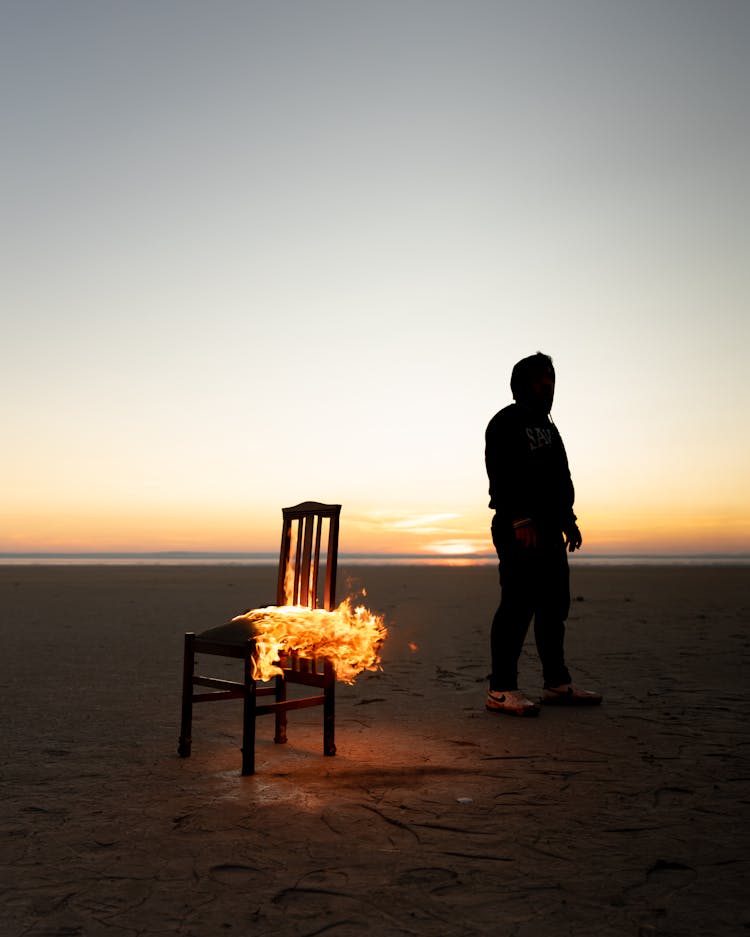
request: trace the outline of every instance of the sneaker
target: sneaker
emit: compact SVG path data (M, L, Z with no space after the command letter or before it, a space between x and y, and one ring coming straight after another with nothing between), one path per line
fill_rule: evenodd
M537 716L540 710L538 705L527 698L519 690L511 690L499 691L489 690L485 708L492 712L500 712L520 716Z
M602 701L602 695L597 692L580 688L572 684L565 684L555 687L544 687L542 699L543 704L564 705L599 705Z

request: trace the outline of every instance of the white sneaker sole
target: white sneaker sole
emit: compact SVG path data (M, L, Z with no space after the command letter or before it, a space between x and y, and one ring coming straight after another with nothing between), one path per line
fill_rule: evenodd
M501 704L497 705L486 703L485 707L488 712L515 716L520 717L534 717L539 715L540 711L539 707L535 704L528 706L521 706L517 707L507 706Z
M573 693L562 693L551 695L546 694L550 692L545 689L541 702L545 705L570 706L594 706L602 704L602 696L598 694L584 695Z

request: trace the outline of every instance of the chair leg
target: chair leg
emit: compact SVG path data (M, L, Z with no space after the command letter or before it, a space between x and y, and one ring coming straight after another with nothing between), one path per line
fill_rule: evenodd
M243 729L242 760L242 776L253 775L255 771L256 699L256 682L253 675L252 649L248 648L244 661Z
M186 633L184 643L183 679L181 713L181 730L178 745L178 753L180 757L189 757L191 753L192 737L191 739L193 700L193 680L195 657L194 645L195 639L195 633Z
M324 662L324 672L326 679L324 690L324 755L333 757L336 753L335 736L335 689L336 679L334 666L327 658Z
M285 744L287 741L287 715L286 710L277 710L275 714L275 729L274 742L280 744ZM282 676L275 677L275 699L277 703L286 701L287 696L287 687L285 678Z

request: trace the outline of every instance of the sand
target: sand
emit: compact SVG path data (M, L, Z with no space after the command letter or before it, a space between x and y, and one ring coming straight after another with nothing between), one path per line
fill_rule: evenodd
M340 598L350 578L367 587L369 607L384 613L391 632L383 651L383 671L337 687L337 757L322 757L321 708L290 713L288 746L273 745L271 718L260 721L256 776L240 777L240 704L232 701L196 709L191 759L176 757L183 632L212 626L249 607L266 604L275 591L274 569L240 567L0 567L2 662L0 685L2 716L0 935L192 935L483 935L738 935L750 927L747 892L749 761L747 674L750 573L749 568L575 567L567 657L577 680L606 693L601 709L545 709L535 721L485 713L489 622L499 594L495 568L354 567L342 570ZM522 658L522 687L536 696L542 688L532 644Z

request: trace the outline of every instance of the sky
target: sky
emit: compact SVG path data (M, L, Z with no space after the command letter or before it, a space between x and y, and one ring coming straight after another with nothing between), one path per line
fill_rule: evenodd
M750 5L744 0L406 0L130 1L6 0L0 8L0 101L3 129L0 528L0 551L276 551L283 506L310 499L342 504L341 550L347 552L474 553L492 551L483 440L488 419L510 401L509 376L514 361L540 350L553 356L558 375L553 417L567 444L585 553L750 552L750 433L746 416L750 213Z

